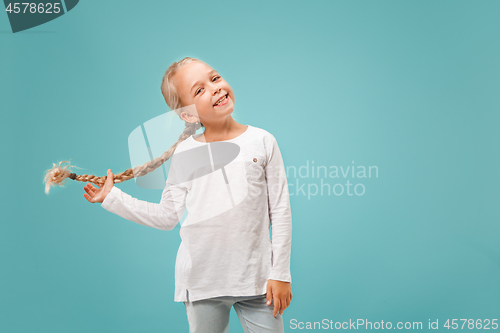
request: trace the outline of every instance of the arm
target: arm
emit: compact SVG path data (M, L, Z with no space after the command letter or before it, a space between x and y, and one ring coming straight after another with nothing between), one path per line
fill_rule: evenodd
M167 180L166 186L163 191L160 203L152 203L134 198L121 190L114 185L100 206L108 211L128 220L150 227L162 230L172 230L177 224L183 216L185 209L185 200L187 192L186 188L179 185L170 184Z
M273 316L276 316L278 312L282 313L289 305L292 299L290 264L292 223L291 218L291 210L289 196L287 179L283 161L276 139L272 136L266 142L266 149L268 154L266 168L266 176L268 191L269 217L270 216L272 236L273 265L267 285L267 305L270 305L272 300L274 300L274 307Z
M266 176L268 191L269 217L271 221L273 260L273 265L270 276L270 279L287 282L291 282L290 265L292 227L291 212L287 180L282 156L275 138L271 136L266 145L267 153Z

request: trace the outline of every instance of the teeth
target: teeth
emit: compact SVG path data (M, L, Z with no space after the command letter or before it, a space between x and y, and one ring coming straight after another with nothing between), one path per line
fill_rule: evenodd
M223 96L222 98L217 101L215 105L218 105L226 99L226 96Z

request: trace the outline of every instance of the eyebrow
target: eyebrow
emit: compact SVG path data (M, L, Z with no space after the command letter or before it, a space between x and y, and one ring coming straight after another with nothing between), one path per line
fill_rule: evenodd
M199 84L200 82L201 81L197 81L197 83L196 81L190 90L191 93L193 89L193 88ZM215 73L213 72L217 73L217 71L213 69L209 72L208 73L208 74Z

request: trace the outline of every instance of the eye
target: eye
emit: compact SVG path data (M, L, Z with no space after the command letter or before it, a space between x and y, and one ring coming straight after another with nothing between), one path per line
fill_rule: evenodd
M216 77L215 75L212 79L212 82L214 82L219 79L221 78L218 74ZM201 87L197 89L195 93L195 96L198 95L199 91L200 93L202 88Z

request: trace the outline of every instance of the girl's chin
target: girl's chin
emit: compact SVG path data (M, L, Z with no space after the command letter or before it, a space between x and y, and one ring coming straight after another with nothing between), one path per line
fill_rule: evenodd
M235 108L231 106L231 107L226 108L219 111L220 110L216 110L216 112L227 114L232 114L234 109Z

